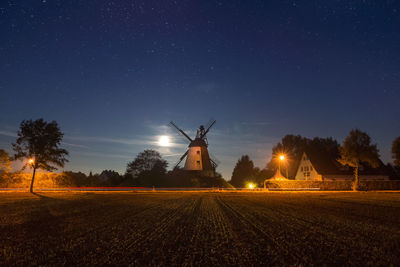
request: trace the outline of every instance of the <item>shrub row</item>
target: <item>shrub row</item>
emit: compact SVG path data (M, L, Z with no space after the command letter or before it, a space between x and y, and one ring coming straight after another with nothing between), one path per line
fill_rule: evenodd
M30 173L7 173L0 175L0 187L9 188L28 188L31 182L32 174ZM34 186L38 188L42 187L49 188L56 188L62 186L65 181L67 177L61 173L37 173L35 179Z
M281 181L276 181L272 180L270 181L266 181L266 188L277 189L287 188L288 189L314 189L318 188L321 190L351 190L352 186L352 181L304 181L306 180L299 181L295 180Z
M353 182L349 180L341 181L299 181L295 180L281 181L267 180L265 184L266 188L273 189L284 189L282 188L291 189L314 189L318 188L321 190L352 190ZM400 190L400 181L374 181L360 181L359 186L359 190Z
M364 191L373 190L400 190L400 181L398 180L394 181L360 181L359 186L359 190L366 190Z

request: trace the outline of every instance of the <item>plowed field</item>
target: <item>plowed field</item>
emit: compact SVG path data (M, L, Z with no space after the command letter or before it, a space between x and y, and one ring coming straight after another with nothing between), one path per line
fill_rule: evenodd
M7 265L130 265L300 265L322 265L400 265L400 193L306 192L289 193L277 192L271 193L173 192L138 193L134 192L88 193L60 192L48 192L39 194L0 192L0 265Z

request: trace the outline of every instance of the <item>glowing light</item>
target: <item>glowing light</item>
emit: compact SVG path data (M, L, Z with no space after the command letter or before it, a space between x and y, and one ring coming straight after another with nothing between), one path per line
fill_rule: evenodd
M280 155L279 158L281 161L285 160L285 156L284 155Z
M34 159L32 158L28 160L28 162L29 164L33 164L34 163Z
M169 137L167 136L161 136L159 139L159 145L165 147L169 146L170 142L169 141Z
M255 188L255 184L251 183L250 183L246 186L250 189L254 189Z

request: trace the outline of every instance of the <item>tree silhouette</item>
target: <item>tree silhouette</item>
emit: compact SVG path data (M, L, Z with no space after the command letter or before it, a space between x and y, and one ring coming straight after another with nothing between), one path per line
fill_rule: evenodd
M68 160L64 157L68 155L68 151L59 147L60 144L63 137L63 133L60 130L56 121L45 122L42 118L34 121L30 120L23 120L20 125L20 129L17 133L18 137L15 144L14 142L12 145L15 152L14 159L27 159L33 169L33 172L29 191L32 193L36 170L41 169L48 171L56 170L59 167L63 167ZM29 162L30 158L32 162Z
M105 170L100 174L99 178L103 185L111 186L115 186L120 185L123 180L123 178L118 172L111 170Z
M139 153L135 159L127 164L127 168L126 172L130 174L134 177L140 174L141 172L146 171L153 171L165 173L168 163L161 157L160 153L154 150L144 150L143 152Z
M394 140L392 144L392 148L391 150L392 154L393 162L396 167L400 167L400 136Z
M347 165L354 168L354 179L353 190L357 190L359 183L359 174L358 176L359 168L361 163L366 163L375 168L379 166L379 151L376 144L371 144L371 139L368 134L359 130L360 129L350 130L349 136L344 140L343 145L339 149L340 153L340 157L338 160L338 162L345 166Z
M5 150L1 149L0 150L0 173L6 173L10 171L12 163L8 153Z
M251 161L248 155L244 155L239 159L234 168L230 182L233 186L238 187L244 187L246 186L246 182L254 182L255 178L255 173L254 164L252 160Z
M126 173L134 178L136 185L142 185L146 186L159 185L164 182L160 179L165 176L168 164L166 160L162 159L160 153L154 150L144 150L143 152L139 153L135 159L127 164L127 168Z

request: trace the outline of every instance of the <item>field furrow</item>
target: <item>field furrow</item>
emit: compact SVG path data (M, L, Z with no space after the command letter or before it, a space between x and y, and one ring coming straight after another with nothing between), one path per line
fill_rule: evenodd
M156 192L138 193L129 192L95 193L72 193L68 192L31 194L9 192L0 196L0 265L137 265L230 266L261 265L368 265L396 266L400 264L400 204L400 193L309 193L305 192L293 193Z

